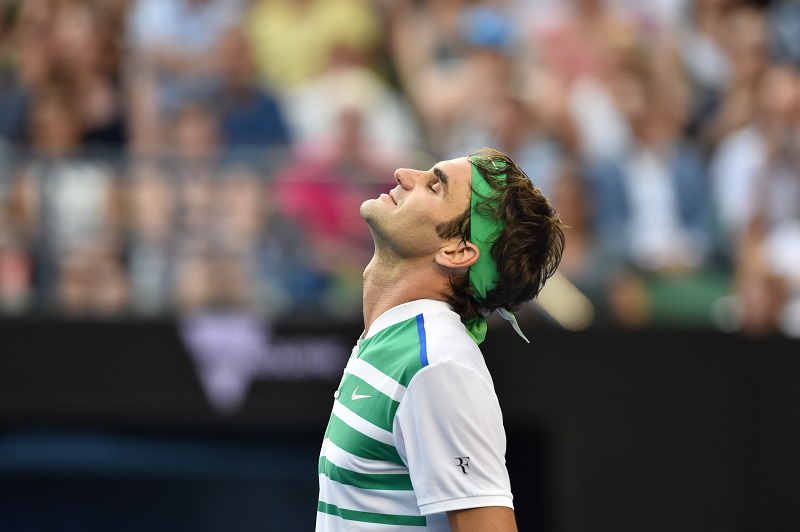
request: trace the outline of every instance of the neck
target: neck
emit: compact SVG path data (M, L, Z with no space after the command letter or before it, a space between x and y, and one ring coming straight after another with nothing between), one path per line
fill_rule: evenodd
M387 260L376 253L366 268L363 275L363 300L364 328L365 334L377 318L386 311L401 304L422 299L444 299L443 294L447 284L447 277L433 260L422 261L409 261Z

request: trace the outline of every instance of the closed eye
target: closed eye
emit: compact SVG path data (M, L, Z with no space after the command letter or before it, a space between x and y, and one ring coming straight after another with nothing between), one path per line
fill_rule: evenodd
M448 176L439 168L434 166L433 172L437 179L436 181L432 182L429 188L433 191L438 193L439 189L443 189L444 193L446 194L448 190ZM434 189L438 185L440 186Z

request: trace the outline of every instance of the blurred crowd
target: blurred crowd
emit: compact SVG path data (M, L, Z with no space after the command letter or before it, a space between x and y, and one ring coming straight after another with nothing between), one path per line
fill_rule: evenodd
M360 202L392 187L395 167L423 168L487 145L509 153L551 199L569 229L560 273L592 301L595 327L710 327L753 334L800 334L800 0L224 0L1 0L0 5L0 316L160 317L209 309L240 309L288 319L359 319L362 270L372 253L372 240L358 213Z

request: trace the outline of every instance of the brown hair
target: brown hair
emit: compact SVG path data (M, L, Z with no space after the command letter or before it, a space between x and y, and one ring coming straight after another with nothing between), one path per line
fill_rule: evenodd
M450 279L450 292L445 294L447 301L462 318L467 319L481 316L484 312L502 308L513 311L537 296L548 278L554 274L560 262L565 242L563 230L564 226L554 209L541 191L519 167L505 154L490 148L484 148L470 153L470 161L498 194L480 207L491 207L494 217L506 220L505 228L491 248L491 254L497 265L499 273L499 280L496 287L488 292L484 300L476 299L474 290L469 284L468 275L454 276ZM470 224L471 210L469 206L463 213L437 228L438 235L444 238L460 237L464 242L470 239Z

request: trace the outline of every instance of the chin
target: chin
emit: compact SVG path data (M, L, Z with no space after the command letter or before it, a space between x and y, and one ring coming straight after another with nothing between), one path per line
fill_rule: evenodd
M359 210L360 214L363 219L367 220L370 214L373 209L372 203L374 203L374 200L371 199L364 201L361 205Z
M360 207L360 215L365 219L375 216L377 212L381 210L381 202L377 199L368 199L363 202Z

